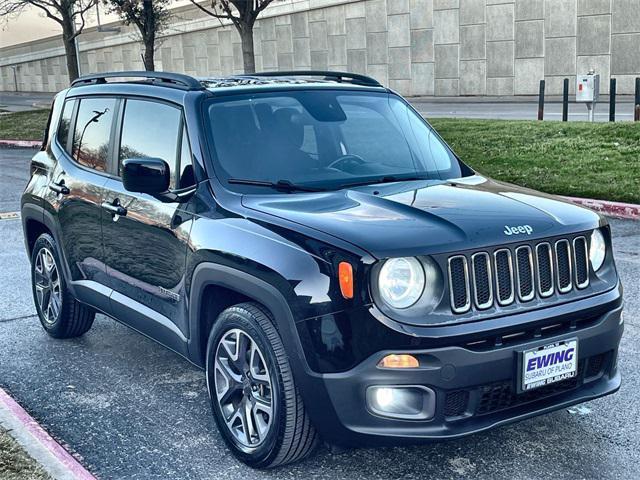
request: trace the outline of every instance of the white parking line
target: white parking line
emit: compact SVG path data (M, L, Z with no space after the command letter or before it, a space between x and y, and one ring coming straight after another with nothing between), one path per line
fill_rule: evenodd
M4 220L19 219L20 217L20 212L0 212L0 220Z

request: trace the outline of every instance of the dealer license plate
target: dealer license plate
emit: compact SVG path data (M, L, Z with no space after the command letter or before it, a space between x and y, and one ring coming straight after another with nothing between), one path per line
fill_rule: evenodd
M578 350L577 340L566 340L522 352L521 391L527 391L577 376Z

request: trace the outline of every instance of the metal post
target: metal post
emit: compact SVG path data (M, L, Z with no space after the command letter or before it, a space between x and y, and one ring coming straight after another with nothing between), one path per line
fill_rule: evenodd
M11 67L13 71L14 80L15 90L17 92L19 91L17 77L17 66L11 66Z
M563 102L562 117L562 121L564 122L568 121L568 108L569 86L569 79L565 78L563 82Z
M617 82L615 78L610 78L610 93L609 116L609 122L615 122L616 106L616 86Z
M640 77L637 77L635 81L635 109L634 120L636 121L640 121Z
M544 106L545 84L545 79L541 80L540 79L539 95L538 116L538 120L542 121L544 116Z

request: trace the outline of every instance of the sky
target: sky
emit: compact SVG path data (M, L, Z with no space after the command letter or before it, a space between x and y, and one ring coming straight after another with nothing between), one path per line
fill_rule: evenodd
M34 8L30 8L20 14L19 17L6 20L2 20L2 28L0 32L0 47L21 43L40 38L55 35L61 32L59 26L55 21L45 18L38 13Z
M61 33L61 29L58 23L53 20L48 18L38 9L34 7L29 7L22 12L18 17L0 20L1 24L0 39L0 48L7 46L56 35ZM115 20L113 19L117 18L110 15L108 19L101 5L100 17L102 23ZM95 10L93 10L90 16L87 20L89 25L95 25Z
M0 48L34 40L59 34L61 33L61 29L58 23L53 20L46 17L45 14L35 7L28 7L17 17L13 17L8 19L0 19ZM103 5L100 5L100 20L102 24L117 20L117 16L113 15L107 15ZM94 7L87 16L87 26L92 26L96 24L96 14ZM172 5L176 7L188 4L187 0L174 0Z

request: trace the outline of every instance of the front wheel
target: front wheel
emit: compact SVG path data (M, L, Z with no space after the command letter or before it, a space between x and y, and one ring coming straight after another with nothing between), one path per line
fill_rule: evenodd
M210 334L207 349L207 381L214 417L224 440L237 458L254 468L269 468L297 461L309 455L318 443L318 436L309 419L295 385L288 359L282 342L269 313L257 304L245 303L229 308L220 314Z
M91 308L78 302L67 289L66 282L62 271L56 243L53 237L47 233L43 233L37 238L32 252L31 267L33 296L38 316L43 327L48 334L55 338L71 338L80 336L87 332L93 324L95 313Z

